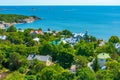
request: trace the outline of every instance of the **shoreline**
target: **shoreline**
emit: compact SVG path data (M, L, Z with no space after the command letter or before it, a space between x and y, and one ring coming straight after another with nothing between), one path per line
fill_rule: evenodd
M31 23L37 20L41 20L43 19L35 16L29 16L28 18L21 20L17 21L19 22L15 22L9 23L4 21L0 21L0 27L1 29L5 29L13 25L18 24Z

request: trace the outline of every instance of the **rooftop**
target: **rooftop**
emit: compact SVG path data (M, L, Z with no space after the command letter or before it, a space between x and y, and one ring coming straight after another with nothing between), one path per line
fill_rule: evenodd
M40 39L37 37L32 40L39 42Z
M30 34L42 34L42 30L31 30Z
M104 59L109 58L110 58L109 54L105 53L100 53L100 55L99 53L97 57L100 58Z
M43 61L46 62L50 57L51 59L52 60L51 56L47 55L46 56L42 55L40 55L32 54L28 56L27 60L31 60L38 59L39 61Z

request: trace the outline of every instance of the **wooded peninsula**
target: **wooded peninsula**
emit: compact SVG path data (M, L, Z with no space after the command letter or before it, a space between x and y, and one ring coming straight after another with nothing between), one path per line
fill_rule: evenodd
M15 14L0 14L0 28L4 29L11 26L15 24L22 23L31 23L35 21L36 20L40 20L42 19L36 16L28 16Z
M26 19L31 19L29 18L33 19L32 18L35 20L42 19L36 16L28 16L15 14L0 14L0 21L3 21L7 23L19 23L25 20Z

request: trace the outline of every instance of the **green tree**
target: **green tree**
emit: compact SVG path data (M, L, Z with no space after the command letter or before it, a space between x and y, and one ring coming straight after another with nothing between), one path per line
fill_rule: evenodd
M21 64L20 62L21 67L25 68L25 69L29 68L30 64L30 63L26 58L25 56L25 58L21 58ZM23 56L22 55L22 57L23 57Z
M5 60L5 56L1 50L0 51L0 64L3 64L1 63Z
M63 30L61 33L61 34L67 36L65 37L70 37L72 34L69 30L65 29L67 30Z
M56 80L74 80L75 76L76 75L66 70L64 71L56 77Z
M73 60L73 55L67 52L63 51L64 52L60 52L58 56L58 61L60 65L64 68L69 68L71 65L74 59Z
M10 74L8 75L10 76L6 76L8 77L4 80L24 80L24 76L20 73L17 71L15 71Z
M87 67L87 65L88 61L87 61L86 57L82 56L75 56L74 58L77 68L77 69L85 67Z
M20 33L14 32L11 33L10 32L7 38L7 40L8 40L12 43L16 44L20 44L24 42L21 35L18 34Z
M7 32L16 32L17 31L15 27L14 26L13 24L12 26L10 26L7 30Z
M37 80L35 75L26 75L24 79L25 80Z
M108 43L103 46L96 49L96 52L99 53L103 52L113 54L113 53L117 53L117 49L116 49L114 44L112 43Z
M97 41L96 37L92 36L90 36L90 42L93 42Z
M27 50L27 46L23 44L18 45L16 46L17 48L17 52L21 54L19 55L27 56L29 55L25 52L27 52L26 48Z
M82 68L78 70L76 74L77 77L76 80L96 80L95 73L88 68Z
M93 62L93 69L95 72L99 70L100 68L99 61L98 63L98 59L97 56Z
M114 76L112 71L108 70L100 70L96 72L96 76L97 80L114 80Z
M2 68L2 64L5 60L5 56L1 50L0 51L0 68Z
M0 21L3 21L8 23L12 23L16 22L17 23L24 19L29 18L29 16L22 15L12 14L0 14ZM34 18L34 17L33 16L33 18Z
M34 70L37 74L39 72L46 67L46 64L43 62L39 62L34 66Z
M37 80L55 80L57 73L54 69L50 68L44 68L37 76Z
M48 43L45 43L41 46L39 46L39 49L38 49L40 53L40 54L45 55L51 55L52 56L52 60L55 61L57 60L57 56L59 51L57 46L56 45L52 45Z
M38 51L38 47L36 46L31 46L33 47L27 47L26 49L26 53L28 57L29 54L33 54L36 53L37 55Z
M18 69L21 74L22 72L22 74L26 72L26 69L23 67L21 67Z
M77 48L77 53L78 55L87 56L94 56L95 55L94 52L94 43L86 43L82 42L84 43L80 43L78 49Z
M114 79L112 80L119 80L120 78L119 74L120 76L120 63L114 60L110 61L109 60L106 64L108 70L112 72L110 73L113 74Z
M57 56L59 53L59 51L58 46L54 45L53 46L52 50L53 48L52 52L51 57L52 55L52 60L55 61L57 60Z
M53 48L51 44L44 44L41 49L41 46L39 50L40 52L40 54L47 55L49 55L47 54L51 55L53 51Z
M49 67L51 68L58 72L58 73L62 73L64 70L64 68L58 64L55 64Z
M9 62L10 60L9 64L10 62L9 67L10 65L10 70L13 70L11 71L16 70L20 67L21 61L19 53L15 53L14 51L14 53L10 53L10 54L9 58L10 56Z
M119 41L119 40L118 36L111 36L109 40L109 42L116 43L120 42Z
M0 34L4 35L6 31L5 30L0 28Z

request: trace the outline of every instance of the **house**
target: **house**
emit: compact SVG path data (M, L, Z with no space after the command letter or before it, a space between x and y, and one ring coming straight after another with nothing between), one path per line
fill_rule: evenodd
M101 68L102 70L104 66L105 68L106 60L106 59L110 58L109 54L105 53L101 53L97 55L98 59L98 62Z
M103 39L101 42L100 40L99 47L100 47L104 45L105 45L105 41Z
M7 36L5 35L1 36L0 37L1 40L6 40Z
M0 24L0 29L4 29L5 28L4 24Z
M118 43L117 44L116 42L115 47L119 52L120 50L120 44Z
M68 43L72 46L73 46L81 40L84 36L84 34L82 33L72 33L72 37L68 38L61 38L61 41L64 43ZM62 35L63 37L65 36L63 35Z
M79 38L84 37L84 34L82 33L72 33L72 36L75 38Z
M35 59L39 60L40 61L45 62L47 66L50 66L52 63L52 57L48 55L45 56L43 55L30 54L27 58L27 60L32 61Z
M70 43L71 45L72 46L76 44L79 40L80 39L71 37L69 38L61 38L61 41L66 43Z
M43 34L42 30L31 30L30 34L34 35L35 34Z

